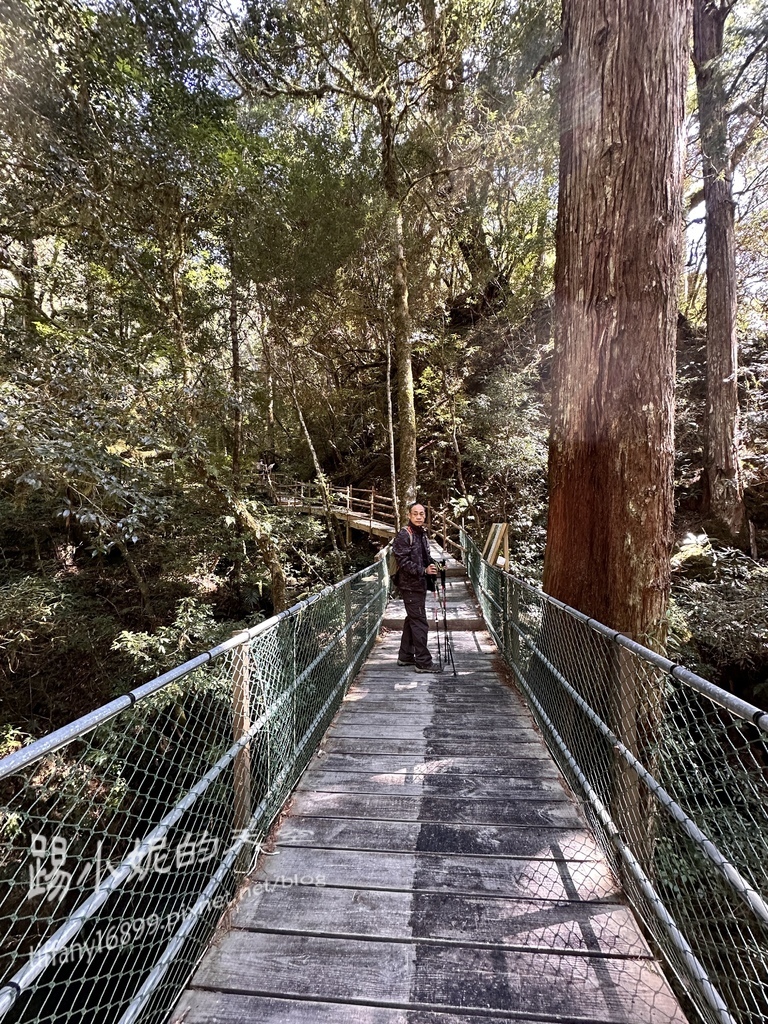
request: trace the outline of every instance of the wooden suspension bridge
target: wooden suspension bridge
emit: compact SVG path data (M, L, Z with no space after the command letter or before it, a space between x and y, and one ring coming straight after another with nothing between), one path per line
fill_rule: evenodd
M508 555L504 524L494 524L482 553L461 528L462 565L447 554L459 525L431 509L434 557L446 562L443 604L430 597L431 647L439 659L451 642L456 670L427 676L397 662L403 603L391 599L385 558L0 761L8 893L0 892L0 956L7 974L0 988L0 1020L18 1024L84 1024L93 1019L115 1024L481 1024L499 1021L537 1024L761 1024L768 1001L768 901L763 886L768 844L767 714L500 570ZM352 528L390 539L395 531L394 505L388 496L336 487L331 493L331 513ZM65 769L119 795L112 809L73 802L64 789L36 797L42 779ZM67 843L79 854L78 880L66 903L28 903L25 831L32 833L39 892L77 876L64 865ZM273 501L327 517L330 497L307 484L271 485ZM221 854L205 872L187 858L168 871L168 848L178 857L196 835ZM645 762L633 728L662 693L651 757ZM117 845L115 867L90 890L89 857ZM673 872L648 859L649 829L660 852L674 851ZM663 760L682 774L659 781L653 773ZM637 778L658 803L638 802ZM750 839L734 845L732 822Z
M390 602L384 632L345 700L265 849L256 870L193 977L171 1018L173 1024L240 1024L247 1021L293 1024L475 1024L491 1020L623 1024L672 1024L686 1019L629 908L609 867L486 632L462 567L452 562L445 592L458 675L424 676L396 664L403 606Z

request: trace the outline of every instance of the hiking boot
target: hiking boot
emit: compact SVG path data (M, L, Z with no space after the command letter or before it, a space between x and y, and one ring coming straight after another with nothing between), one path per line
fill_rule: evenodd
M397 662L397 666L408 667L415 667L415 660L407 660L399 658L398 657Z
M431 665L423 666L415 665L415 671L418 673L441 674L443 671L442 665L433 663L429 664Z

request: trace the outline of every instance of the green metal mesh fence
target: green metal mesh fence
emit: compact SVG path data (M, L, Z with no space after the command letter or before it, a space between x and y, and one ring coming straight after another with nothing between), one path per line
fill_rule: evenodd
M490 630L515 674L566 778L583 799L584 809L631 902L690 1002L705 1021L765 1024L768 1011L768 715L483 561L475 545L465 533L462 538L468 570Z
M38 742L0 761L0 830L3 834L0 873L0 1020L10 1022L162 1022L206 946L224 910L254 862L264 835L298 780L376 637L388 597L386 559Z

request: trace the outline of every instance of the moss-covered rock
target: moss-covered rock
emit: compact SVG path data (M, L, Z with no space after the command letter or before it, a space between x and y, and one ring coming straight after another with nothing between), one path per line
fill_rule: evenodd
M689 579L709 580L715 578L717 563L717 556L706 533L698 534L688 533L678 545L671 561L672 571L682 577Z

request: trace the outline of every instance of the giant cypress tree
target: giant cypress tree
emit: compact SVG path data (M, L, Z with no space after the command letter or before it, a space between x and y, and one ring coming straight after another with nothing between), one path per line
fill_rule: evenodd
M637 639L661 639L669 582L669 558L673 505L673 397L677 281L681 245L684 89L686 77L689 4L684 0L564 0L563 55L560 186L556 246L554 394L549 468L550 512L544 574L546 591Z
M733 196L733 167L728 135L728 96L722 59L724 26L735 0L695 0L693 17L694 33L693 59L696 71L706 223L707 396L705 463L705 508L724 539L745 546L748 534L738 447L738 345L736 327L737 298L736 294L735 207Z

